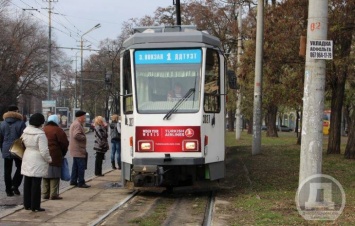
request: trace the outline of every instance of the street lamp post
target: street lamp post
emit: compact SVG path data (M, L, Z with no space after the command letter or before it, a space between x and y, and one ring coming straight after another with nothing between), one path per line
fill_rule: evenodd
M75 67L76 65L75 72L75 93L74 97L75 99L75 103L74 108L75 108L79 107L77 105L77 98L78 100L77 91L77 76L78 72L77 69L78 71L77 64L77 60L78 62L77 57L78 57L77 54L81 51L78 51L75 55L75 63L76 61Z
M80 87L80 108L83 109L83 89L82 91L83 87L83 36L96 29L102 27L100 26L102 25L98 24L96 25L86 32L81 36L81 46L80 44L81 48L81 70Z

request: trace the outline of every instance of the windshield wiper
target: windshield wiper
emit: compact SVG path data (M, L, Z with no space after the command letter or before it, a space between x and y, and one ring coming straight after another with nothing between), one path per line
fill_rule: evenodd
M170 109L164 117L163 120L168 120L172 114L176 112L180 105L190 97L195 91L195 90L196 89L192 88L184 95L185 96L180 99L179 100L174 106L171 110Z

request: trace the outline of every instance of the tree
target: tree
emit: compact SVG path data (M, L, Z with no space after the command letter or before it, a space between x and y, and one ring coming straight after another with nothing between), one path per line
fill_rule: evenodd
M333 50L334 48L333 60L328 63L327 79L331 92L331 106L330 129L327 153L330 154L340 154L340 133L342 112L344 97L345 86L347 78L349 75L349 68L353 63L350 57L351 50L353 43L355 14L354 16L355 6L355 1L330 0L329 15L329 39L333 41L334 45Z
M17 104L20 99L33 97L37 97L41 100L45 98L47 90L48 79L47 72L48 38L43 27L39 26L31 17L22 14L14 18L12 14L7 14L6 8L8 1L0 1L0 27L2 32L0 34L0 113L2 116L8 105ZM53 83L58 77L58 72L61 71L61 65L59 62L61 52L53 48L52 53L52 61ZM56 46L54 41L51 46Z
M265 8L265 27L263 68L263 109L265 113L265 120L267 124L267 136L273 136L277 137L276 119L280 106L284 109L293 109L301 104L303 82L302 84L304 61L298 55L299 37L304 29L304 15L307 1L304 0L300 1L290 0ZM246 23L247 25L246 31L249 31L248 36L248 45L245 46L244 54L242 60L242 65L244 73L248 78L244 80L250 85L244 84L245 88L250 89L243 92L249 94L242 103L252 106L253 100L254 66L255 51L256 15L254 10L250 10Z
M347 109L350 116L348 119L348 141L346 145L344 156L348 159L355 159L355 108L355 79L353 76L351 80L350 78L348 92L349 90L347 98L348 100L347 105ZM354 59L355 58L355 54L353 51L352 55L352 59ZM355 71L354 65L351 70L353 74Z
M44 96L46 88L45 84L46 58L46 46L43 44L46 43L46 37L42 36L44 32L35 23L31 23L27 18L22 16L16 20L12 20L8 18L0 19L0 26L2 30L0 36L0 71L1 75L0 80L0 111L2 114L8 105L17 103L17 98L22 94L26 95L30 93L35 96Z

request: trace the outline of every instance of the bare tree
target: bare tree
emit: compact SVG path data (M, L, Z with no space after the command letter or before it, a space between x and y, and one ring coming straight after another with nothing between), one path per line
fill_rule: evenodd
M18 100L21 95L38 97L43 100L46 95L47 87L47 54L48 50L46 45L48 38L45 36L46 32L30 18L23 15L21 15L17 18L10 18L5 16L0 19L0 26L2 31L0 35L0 114L2 114L8 105L17 104ZM58 51L53 51L53 55L52 57L54 68L59 67L56 62Z

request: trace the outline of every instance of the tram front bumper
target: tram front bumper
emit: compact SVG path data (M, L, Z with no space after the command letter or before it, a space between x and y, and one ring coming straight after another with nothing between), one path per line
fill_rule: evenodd
M133 165L200 165L205 164L205 158L201 157L195 158L170 158L172 157L166 155L165 158L133 158Z

